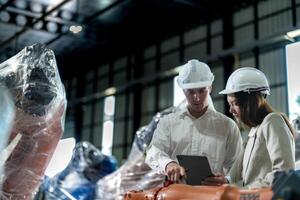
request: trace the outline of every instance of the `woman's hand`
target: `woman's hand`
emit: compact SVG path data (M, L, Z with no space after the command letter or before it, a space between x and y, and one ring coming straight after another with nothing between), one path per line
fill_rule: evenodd
M217 174L214 174L214 176L208 177L203 181L202 182L203 185L215 186L219 186L224 184L228 184L228 181L223 174L219 173L215 173Z
M174 183L178 183L184 179L186 178L186 174L185 169L175 162L171 162L167 164L166 169L166 175L168 176L168 180Z

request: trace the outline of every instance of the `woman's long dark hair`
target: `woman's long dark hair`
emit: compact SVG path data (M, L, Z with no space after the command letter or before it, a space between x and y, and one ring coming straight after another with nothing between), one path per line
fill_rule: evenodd
M250 92L252 93L244 92L237 92L239 93L234 93L234 97L236 97L237 102L240 108L241 112L240 120L247 126L250 127L254 127L260 124L261 124L264 119L269 113L274 112L274 110L268 103L265 98L265 94L263 94L260 92ZM296 136L296 132L295 130L290 123L288 118L287 117L284 113L279 113L283 118L289 128L291 132L294 137Z

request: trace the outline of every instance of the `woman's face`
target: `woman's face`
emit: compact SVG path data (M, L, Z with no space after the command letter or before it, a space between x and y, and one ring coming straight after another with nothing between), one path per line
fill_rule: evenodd
M239 105L235 96L231 95L227 95L227 100L230 108L229 111L235 118L240 119L241 115L241 110Z

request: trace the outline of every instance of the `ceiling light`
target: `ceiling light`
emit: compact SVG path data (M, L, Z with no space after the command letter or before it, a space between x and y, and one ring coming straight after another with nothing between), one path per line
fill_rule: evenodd
M16 7L21 9L25 9L27 5L27 2L22 0L19 0L15 2Z
M116 92L116 88L114 87L110 87L112 88L109 88L104 91L105 95L109 96L110 95L114 95Z
M41 4L36 2L31 2L30 7L33 12L37 12L38 13L42 12L43 8Z
M53 11L51 14L51 16L56 17L58 15L58 11Z
M74 15L70 12L65 10L61 12L61 17L66 20L71 20L73 16Z
M71 25L69 29L72 33L76 34L82 31L82 26L78 25L79 26L72 25L72 27Z
M4 11L3 11L1 12L0 13L0 20L4 22L8 22L10 19L10 14L8 12Z
M58 27L56 23L52 22L48 22L46 26L48 31L54 33L57 31Z
M15 21L16 19L16 23L21 26L24 26L27 22L27 20L25 16L21 15L17 15Z
M37 29L42 29L43 25L43 23L44 22L41 21L37 22L35 25L34 23L34 28Z
M300 36L300 29L297 29L286 33L287 36L291 38L293 38L299 36Z

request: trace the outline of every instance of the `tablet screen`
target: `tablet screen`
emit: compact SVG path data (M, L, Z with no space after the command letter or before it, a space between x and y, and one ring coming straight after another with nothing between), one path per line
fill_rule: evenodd
M192 185L201 185L201 182L207 177L213 175L207 157L203 156L185 155L177 155L177 158L180 165L185 168L187 177L186 182L187 184Z

